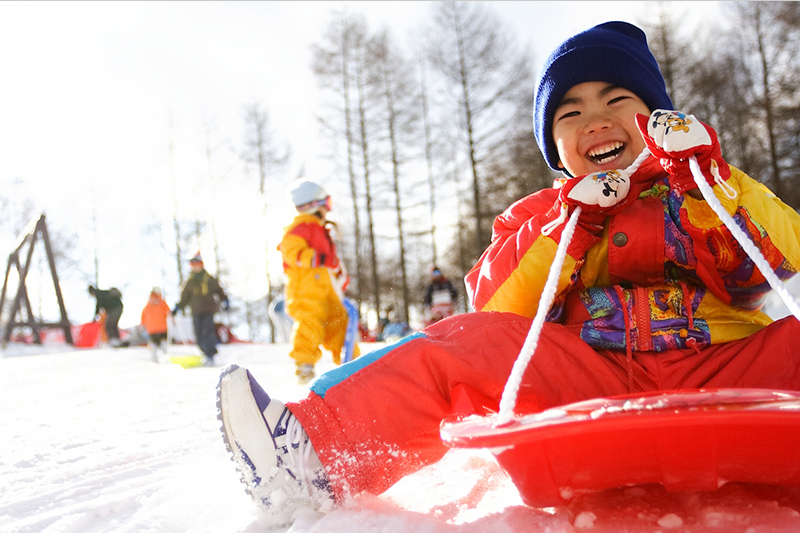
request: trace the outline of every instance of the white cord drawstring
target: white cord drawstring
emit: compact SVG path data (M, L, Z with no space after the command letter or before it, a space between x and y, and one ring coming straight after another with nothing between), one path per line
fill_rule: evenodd
M624 170L630 175L636 172L639 168L647 159L651 154L648 148L645 147L644 149L632 164Z
M711 162L710 171L714 178L715 183L719 185L726 197L732 200L737 198L738 195L736 190L722 178L719 171L719 167L716 161L712 159ZM697 176L691 162L693 158L697 167L697 172L701 175L703 174L699 169L699 163L698 165L696 159L693 155L690 159L690 168L693 173L693 177L697 183ZM706 197L706 193L701 189L701 193ZM712 194L709 196L712 197L716 200L716 196ZM709 201L707 197L706 199L707 203ZM701 180L705 183L705 179Z
M560 210L559 217L545 225L541 229L541 233L546 236L547 236L556 228L566 221L568 217L568 206L566 203L562 203Z

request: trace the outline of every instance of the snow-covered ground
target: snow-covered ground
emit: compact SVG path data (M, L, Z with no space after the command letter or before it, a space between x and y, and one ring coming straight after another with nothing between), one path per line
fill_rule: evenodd
M245 492L222 441L216 416L215 388L222 368L183 369L173 364L152 364L145 348L75 350L57 346L32 347L11 344L0 357L0 531L11 533L181 532L204 533L272 533ZM465 532L476 533L536 532L735 532L750 533L800 531L800 489L762 490L731 484L714 493L666 494L659 486L640 486L582 496L564 508L534 509L525 507L510 480L486 451L452 450L439 463L405 479L380 496L360 495L351 506L323 515L304 516L284 532L296 533L408 532L425 533ZM270 394L285 400L303 397L307 389L296 384L286 345L221 345L220 367L232 362L248 368ZM192 346L175 346L173 353L195 353ZM332 367L328 357L320 366L321 371ZM365 352L376 346L362 345Z

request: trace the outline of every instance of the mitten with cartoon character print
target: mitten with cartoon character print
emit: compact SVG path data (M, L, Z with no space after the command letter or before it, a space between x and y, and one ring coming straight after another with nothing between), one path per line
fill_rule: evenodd
M619 210L626 199L631 186L630 176L626 170L607 170L567 179L563 184L559 193L559 200L570 206L581 206L584 213L599 214L606 216L613 214Z
M697 188L689 166L689 157L695 156L707 182L712 188L716 183L723 184L730 176L730 169L722 156L716 132L713 128L699 121L695 116L676 111L657 109L648 117L638 113L636 119L637 125L648 148L653 156L659 158L662 166L670 174L670 184L675 191L682 193Z
M608 170L567 179L561 186L558 199L558 205L568 206L570 215L576 206L580 206L582 210L579 221L584 228L596 234L602 229L605 218L617 213L626 206L631 184L630 176L626 170Z

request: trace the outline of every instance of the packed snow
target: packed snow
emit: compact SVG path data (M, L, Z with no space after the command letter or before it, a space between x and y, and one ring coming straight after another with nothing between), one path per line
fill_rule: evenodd
M232 362L248 368L270 394L285 401L304 397L307 388L296 384L287 345L221 344L217 367L184 368L165 362L154 364L146 347L75 349L60 344L39 346L12 344L0 353L0 430L3 436L0 446L0 531L12 533L181 532L247 533L458 532L492 533L523 532L784 532L800 530L800 489L759 487L730 484L713 493L667 493L659 486L635 486L581 496L562 508L535 509L524 506L513 484L487 451L452 450L438 463L402 480L383 495L360 495L351 503L330 513L304 515L287 529L272 529L245 492L222 441L216 416L215 389L222 367ZM197 353L191 344L170 347L173 354ZM333 367L328 355L318 366L322 371ZM365 344L365 352L380 346Z

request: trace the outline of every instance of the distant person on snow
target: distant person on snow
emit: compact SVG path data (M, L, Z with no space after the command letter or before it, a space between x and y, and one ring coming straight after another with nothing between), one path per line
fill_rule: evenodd
M309 383L315 376L315 365L321 357L320 345L331 351L335 363L340 365L348 322L348 314L343 302L349 278L339 257L330 230L334 224L326 219L331 207L331 198L324 188L315 182L303 178L291 188L291 199L298 213L292 222L285 228L282 241L278 248L281 252L286 280L285 287L286 312L293 320L290 357L295 360L297 377L300 384ZM358 346L354 351L354 357L358 356Z
M159 362L158 356L158 352L162 351L165 355L167 350L166 344L168 329L168 320L171 315L169 307L162 297L161 289L158 287L153 287L150 293L147 303L143 309L141 315L141 323L148 335L148 344L154 362Z
M122 346L118 325L123 309L122 297L121 293L117 288L113 287L107 290L100 290L89 284L88 291L96 300L95 320L105 319L105 330L109 345L115 347Z
M174 316L188 305L191 311L196 342L206 359L204 365L209 366L214 366L214 357L217 353L217 347L218 340L214 322L214 314L221 309L227 310L229 306L227 295L220 285L217 279L212 276L204 269L204 264L200 252L190 259L191 273L182 290L180 300L175 306L172 312Z
M793 316L774 321L761 310L771 285L711 206L720 204L761 252L778 279L787 280L800 270L800 214L760 183L724 160L716 132L693 116L674 110L657 62L649 50L644 32L629 23L615 21L596 26L567 39L545 60L534 97L534 134L549 168L564 171L554 187L537 191L517 201L494 220L492 241L464 280L474 311L443 320L399 342L318 377L306 398L284 404L266 394L246 369L231 367L221 376L218 391L225 434L256 501L276 518L290 519L301 508L330 509L353 493L381 493L404 477L442 458L448 449L440 437L440 422L453 415L460 390L482 399L475 412L497 412L504 387L543 301L548 305L535 352L521 380L514 413L524 415L587 399L678 389L715 388L758 388L800 391L800 358L797 353L800 322ZM703 196L688 165L693 156L711 192Z
M458 294L456 289L452 282L447 278L444 275L438 267L434 266L431 270L431 280L425 291L423 303L428 315L428 324L431 324L449 316L453 315Z

